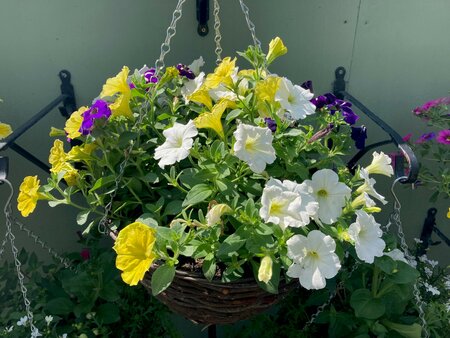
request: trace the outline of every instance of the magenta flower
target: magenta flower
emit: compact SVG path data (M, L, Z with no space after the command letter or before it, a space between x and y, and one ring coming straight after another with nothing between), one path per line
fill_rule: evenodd
M445 97L441 98L433 100L427 102L421 106L415 108L413 111L416 115L420 115L426 112L432 108L443 105L450 105L450 97Z
M406 135L401 139L405 142L409 142L411 139L413 135L414 134L410 133Z
M436 141L442 144L445 144L450 145L450 130L448 129L446 130L442 130L439 132L437 138L436 136Z

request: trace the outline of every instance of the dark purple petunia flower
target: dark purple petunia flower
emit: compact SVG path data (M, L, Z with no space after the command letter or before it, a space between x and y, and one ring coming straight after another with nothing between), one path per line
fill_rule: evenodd
M336 111L340 111L343 115L344 119L348 124L353 125L359 118L359 116L353 112L351 103L337 98L336 96L331 93L327 93L312 99L311 102L319 109L325 107L329 110L331 115L334 115Z
M418 144L424 143L433 139L437 136L436 135L434 132L430 132L428 133L424 133L419 139L414 142Z
M134 83L131 82L128 84L130 89L133 89L137 87L135 86Z
M277 124L276 124L275 120L271 119L273 118L266 118L268 117L264 118L264 120L267 126L273 133L275 132L277 128Z
M306 81L299 86L307 90L310 90L310 92L313 92L313 87L312 82L312 81L310 80Z
M83 121L80 128L80 132L84 135L89 135L92 130L94 124L94 120L97 119L104 118L108 119L111 115L111 111L106 101L100 100L96 100L94 104L86 111L83 114Z
M351 138L355 141L355 145L357 149L361 150L365 148L365 141L367 138L367 129L364 125L360 127L351 127Z
M180 76L184 76L189 79L191 80L195 78L195 74L190 70L188 66L181 64L179 64L175 67L178 69Z
M155 77L155 72L156 72L155 68L150 68L150 69L144 72L144 78L146 83L157 83L158 81L158 79L156 75Z

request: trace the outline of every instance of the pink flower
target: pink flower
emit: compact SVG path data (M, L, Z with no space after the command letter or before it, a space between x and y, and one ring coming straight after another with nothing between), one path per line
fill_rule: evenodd
M438 134L436 141L442 144L445 144L450 145L450 130L448 129L446 130L441 130Z
M450 103L450 97L444 97L442 98L441 98L433 100L427 102L421 106L415 108L413 111L416 115L420 115L426 112L430 109L441 105L449 105Z
M409 142L413 135L414 134L410 133L406 135L401 139L405 142Z

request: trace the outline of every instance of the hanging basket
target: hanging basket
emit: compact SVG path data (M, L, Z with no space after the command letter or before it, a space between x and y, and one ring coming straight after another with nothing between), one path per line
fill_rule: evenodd
M187 271L177 270L174 280L168 288L156 297L174 312L198 324L229 324L249 318L264 311L281 300L291 291L297 287L298 283L292 282L288 283L280 281L279 289L279 294L272 294L265 291L259 286L253 278L246 278L233 282L227 283L223 283L218 280L209 281L203 277L200 273ZM153 272L158 266L153 265L150 270L141 282L151 293L151 277Z

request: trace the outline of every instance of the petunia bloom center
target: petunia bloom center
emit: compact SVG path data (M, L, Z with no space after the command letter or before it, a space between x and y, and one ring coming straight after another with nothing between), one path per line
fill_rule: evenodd
M256 151L255 146L257 141L256 139L251 137L247 137L246 141L245 142L245 147L246 151L252 153Z
M326 190L322 189L317 192L318 197L322 198L326 198L328 196L328 192Z

